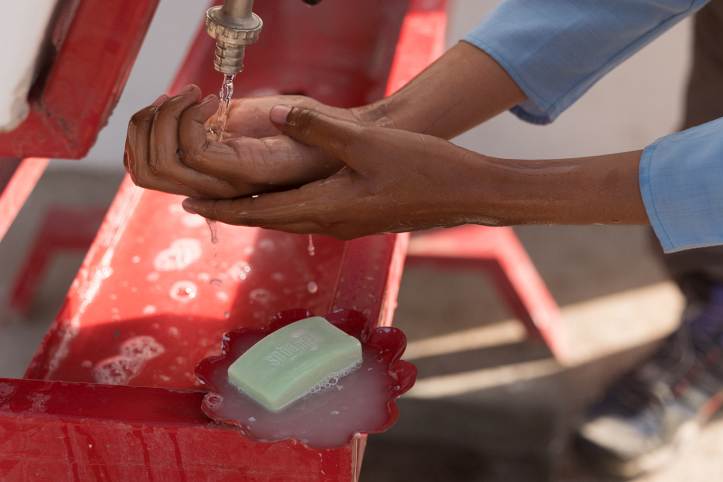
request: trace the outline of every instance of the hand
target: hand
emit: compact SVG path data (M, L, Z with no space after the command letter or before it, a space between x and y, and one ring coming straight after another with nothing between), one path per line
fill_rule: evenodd
M229 200L212 200L187 199L183 206L190 212L230 224L257 226L295 233L327 234L344 240L384 232L398 232L487 221L471 215L484 190L479 182L482 157L438 138L389 128L372 127L300 107L276 106L270 113L271 120L282 133L306 145L318 148L327 156L343 161L345 167L330 177L289 191L265 194L258 197Z
M200 91L196 86L188 86L172 99L162 96L150 106L136 113L129 123L124 163L134 182L142 187L200 198L227 199L298 185L329 176L338 170L342 164L319 149L301 144L282 134L269 119L270 108L282 101L295 105L311 106L341 118L354 119L361 117L361 111L329 107L311 99L299 96L282 96L237 100L232 102L225 141L219 143L208 134L208 126L213 125L218 107L218 97L209 95L199 103Z

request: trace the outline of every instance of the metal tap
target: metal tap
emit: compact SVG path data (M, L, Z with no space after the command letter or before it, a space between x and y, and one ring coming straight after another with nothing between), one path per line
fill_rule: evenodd
M216 46L214 60L214 66L217 71L227 75L234 75L244 70L245 48L257 42L263 27L263 20L252 11L254 0L225 0L224 5L211 7L206 13L206 29L209 35L216 40Z
M254 0L225 0L223 6L210 7L206 14L206 28L209 35L216 40L216 46L214 60L214 66L217 71L227 75L234 75L244 70L244 60L246 47L257 42L263 27L263 20L253 12ZM322 0L302 0L311 6L318 4Z

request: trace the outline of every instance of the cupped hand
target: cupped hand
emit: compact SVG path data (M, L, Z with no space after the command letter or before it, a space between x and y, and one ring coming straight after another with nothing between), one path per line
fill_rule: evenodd
M385 232L398 232L463 224L469 222L485 222L474 214L483 190L480 184L482 156L456 146L439 138L389 128L375 127L329 115L303 107L277 106L271 110L270 117L276 129L303 144L320 149L325 155L342 161L345 167L329 177L292 190L230 200L187 199L183 205L188 211L229 224L256 226L296 233L324 234L344 239Z
M309 98L298 96L282 96L237 100L233 101L224 141L218 142L207 130L214 123L219 101L217 96L212 95L200 100L200 90L191 84L174 97L161 96L156 102L133 115L128 127L124 163L134 182L141 187L204 199L228 199L299 185L329 176L342 167L342 163L319 148L302 144L283 134L269 119L270 108L281 100L296 105L312 106L342 118L356 119L354 111L326 106Z

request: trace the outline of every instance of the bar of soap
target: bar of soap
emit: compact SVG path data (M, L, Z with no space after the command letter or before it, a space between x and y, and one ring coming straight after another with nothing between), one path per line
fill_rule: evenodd
M259 341L236 360L228 369L229 382L270 411L277 412L306 395L315 388L335 377L349 372L362 362L362 350L360 340L347 334L321 317L313 317L298 321L275 331Z

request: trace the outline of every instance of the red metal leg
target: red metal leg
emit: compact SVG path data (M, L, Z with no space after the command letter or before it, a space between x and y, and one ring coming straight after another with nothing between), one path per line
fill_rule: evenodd
M42 158L29 158L21 160L3 160L0 164L0 240L2 240L48 165L48 159Z
M492 228L476 226L465 226L456 228L429 232L412 237L408 255L409 262L425 262L467 269L484 269L492 273L497 288L508 304L513 313L523 322L530 333L543 338L555 355L559 358L563 356L559 333L559 309L522 245L511 228Z
M97 229L105 213L105 209L82 207L78 208L68 207L52 207L46 214L37 233L33 246L16 278L10 301L12 307L22 313L26 312L30 305L34 291L39 283L48 265L56 254L63 251L86 251L95 237Z

